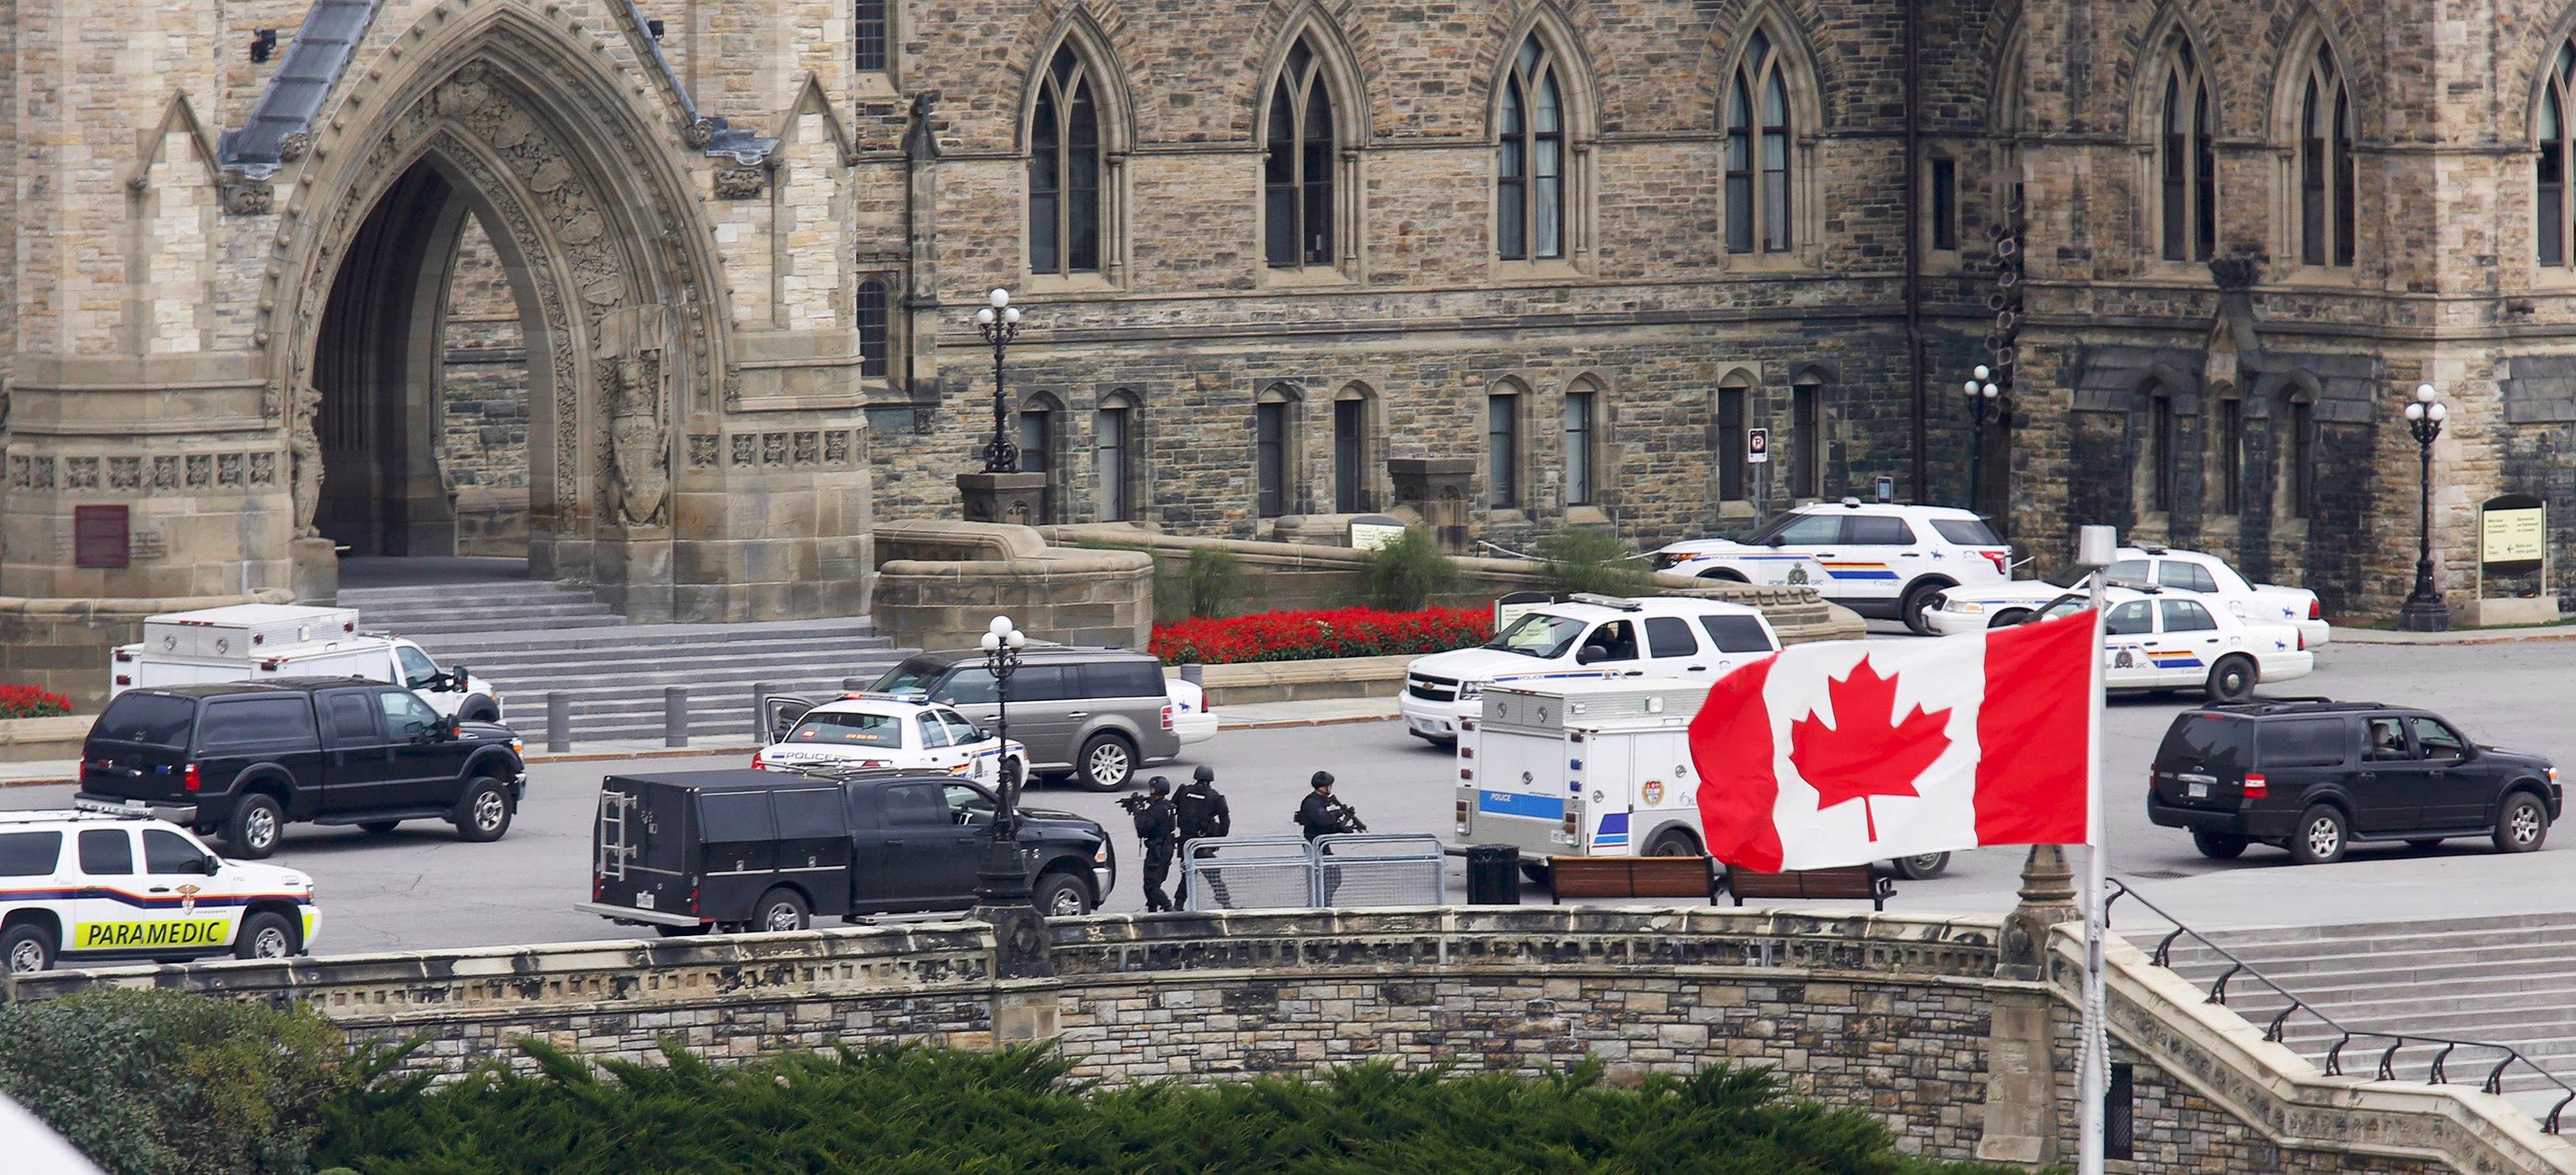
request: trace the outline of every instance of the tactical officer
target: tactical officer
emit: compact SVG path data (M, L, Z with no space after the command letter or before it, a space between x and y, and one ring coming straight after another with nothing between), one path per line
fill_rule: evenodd
M1121 802L1131 813L1137 835L1143 846L1144 860L1143 882L1148 911L1164 911L1176 908L1162 888L1169 874L1178 845L1178 818L1170 798L1171 786L1166 778L1157 775L1148 781L1148 795Z
M1182 842L1230 836L1230 811L1226 798L1212 786L1215 774L1211 767L1203 764L1196 767L1191 781L1178 789L1173 800ZM1210 890L1221 909L1230 904L1223 880L1210 876ZM1175 899L1176 905L1185 908L1188 903L1189 872L1186 863Z
M1306 839L1311 842L1327 835L1366 832L1366 827L1352 807L1332 796L1335 779L1329 772L1318 770L1310 779L1310 794L1301 804L1295 817ZM1342 870L1336 865L1323 865L1324 881L1322 900L1325 906L1331 906L1342 881ZM1323 852L1331 855L1328 846Z

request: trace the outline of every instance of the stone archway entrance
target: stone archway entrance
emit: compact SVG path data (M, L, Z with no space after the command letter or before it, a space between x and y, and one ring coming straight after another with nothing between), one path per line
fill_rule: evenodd
M686 241L686 211L658 178L628 163L645 148L618 119L582 112L584 94L546 64L543 53L501 34L458 68L422 80L314 209L316 233L293 314L297 532L324 536L366 554L448 554L458 551L460 488L452 462L442 471L441 338L459 240L479 225L505 277L525 351L525 545L533 576L592 587L603 600L638 620L672 615L674 427L692 408L711 409L720 332Z

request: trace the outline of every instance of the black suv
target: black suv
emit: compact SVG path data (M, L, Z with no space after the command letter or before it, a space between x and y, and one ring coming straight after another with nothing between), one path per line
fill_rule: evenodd
M604 778L594 834L593 901L574 908L625 924L651 924L665 936L710 930L803 930L814 917L971 908L996 806L992 792L953 775L887 770L817 772L723 770ZM1115 883L1115 855L1103 826L1075 814L1020 809L1019 849L1035 906L1046 916L1082 915L1097 907Z
M2339 861L2353 840L2399 840L2424 848L2450 837L2489 836L2501 852L2528 852L2541 847L2564 802L2555 767L2545 757L2477 745L2436 714L2413 708L2307 699L2207 706L2176 716L2154 760L2146 808L2153 824L2190 829L2199 852L2213 859L2235 858L2254 841L2280 846L2302 865Z
M409 818L449 820L464 841L493 841L505 834L526 784L519 739L504 726L442 718L406 687L355 678L286 678L264 681L130 690L116 696L94 724L85 742L76 806L97 810L146 811L204 833L220 831L234 856L269 857L289 821L358 826L381 835Z

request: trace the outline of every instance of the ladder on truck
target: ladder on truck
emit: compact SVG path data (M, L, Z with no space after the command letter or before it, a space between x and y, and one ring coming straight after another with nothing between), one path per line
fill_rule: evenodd
M638 797L626 792L603 791L599 798L596 874L601 878L623 880L627 875L627 865L638 853L630 839L629 814L636 807Z

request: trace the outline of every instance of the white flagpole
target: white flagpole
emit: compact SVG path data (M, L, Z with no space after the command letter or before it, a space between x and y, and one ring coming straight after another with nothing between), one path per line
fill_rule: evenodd
M2104 643L2107 568L2116 558L2116 539L2113 527L2089 525L2080 529L2078 562L2091 567L2090 594L2094 633L2090 654L2087 756L2087 810L2088 822L2086 924L2086 970L2082 989L2081 1070L2079 1077L2080 1175L2103 1175L2105 1159L2105 1107L2109 1075L2108 1046L2103 985L2104 941L2107 935L2107 830L2104 823L2100 769L2100 736L2105 709L2102 649Z

